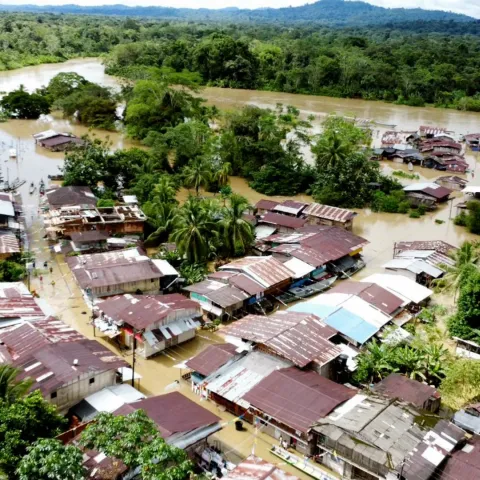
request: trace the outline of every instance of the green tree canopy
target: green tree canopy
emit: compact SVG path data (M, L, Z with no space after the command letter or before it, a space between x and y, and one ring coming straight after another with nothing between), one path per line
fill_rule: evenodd
M2 364L0 367L0 401L6 404L10 404L26 395L33 382L29 379L18 380L17 377L21 371L9 364Z
M11 92L2 97L0 104L1 109L9 116L13 118L24 119L38 119L43 114L48 114L50 111L50 104L47 98L39 94L34 93L30 94L25 90L22 84L18 89Z

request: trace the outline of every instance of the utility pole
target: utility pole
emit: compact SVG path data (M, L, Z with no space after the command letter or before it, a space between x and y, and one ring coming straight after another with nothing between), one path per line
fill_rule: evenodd
M136 330L137 329L133 328L133 349L132 368L132 375L131 386L134 387L135 372L136 354Z

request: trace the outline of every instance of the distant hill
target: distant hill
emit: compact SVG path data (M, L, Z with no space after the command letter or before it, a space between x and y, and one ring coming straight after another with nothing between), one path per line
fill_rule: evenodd
M15 12L28 12L37 13L46 12L58 14L77 14L149 17L183 20L244 21L252 21L272 23L315 23L324 25L337 26L383 25L395 23L424 22L472 22L477 20L468 16L450 12L418 9L385 8L358 1L330 0L322 0L317 2L298 7L292 7L275 9L269 8L252 10L233 8L228 8L216 10L206 9L193 9L150 6L146 7L129 7L124 5L80 6L71 4L56 6L28 5L0 5L0 10Z

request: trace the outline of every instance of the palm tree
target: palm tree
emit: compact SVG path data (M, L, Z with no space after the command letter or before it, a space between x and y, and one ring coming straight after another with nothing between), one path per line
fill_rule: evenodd
M147 246L155 246L166 240L173 229L174 225L174 219L177 212L176 204L172 202L165 202L163 203L156 200L152 202L146 202L143 206L143 210L148 218L148 222L155 230L146 238L145 242Z
M243 217L244 212L249 209L249 201L241 195L235 194L230 195L230 206L224 208L222 213L223 217L220 223L225 244L229 255L237 256L245 254L246 251L253 242L254 238L254 230L252 224Z
M177 193L177 188L170 175L162 175L154 189L153 195L156 201L160 203L178 203L175 198Z
M351 148L335 131L330 134L322 136L317 144L312 148L312 152L316 155L316 160L317 168L327 169L332 168L345 161L351 153Z
M395 360L400 371L406 374L410 378L415 380L417 379L424 380L426 379L425 370L426 355L421 350L405 345L401 348L396 349L395 354Z
M211 250L211 239L217 235L216 224L212 217L211 212L205 203L194 197L189 197L185 203L179 210L173 219L174 229L170 237L171 241L175 242L178 250L181 255L186 257L189 264L203 264L207 259Z
M219 187L221 188L227 185L228 183L229 177L232 173L232 168L231 163L227 162L224 162L221 166L216 172L215 174L215 178L218 183Z
M190 188L195 188L197 198L199 195L199 191L201 187L205 187L210 181L212 177L212 173L211 164L204 159L200 158L196 158L188 165L183 169L185 187Z
M454 265L442 265L446 272L443 277L435 282L438 291L454 291L454 301L458 290L464 280L474 268L478 268L479 260L479 256L478 245L471 242L464 242L460 248L454 252L451 256L454 261Z
M8 364L0 365L0 399L8 403L11 403L27 394L33 382L29 378L21 380L17 380L20 370Z

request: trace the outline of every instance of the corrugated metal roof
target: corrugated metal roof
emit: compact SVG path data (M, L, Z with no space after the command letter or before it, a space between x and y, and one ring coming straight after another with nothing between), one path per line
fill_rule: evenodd
M314 360L322 365L341 355L341 349L328 340L336 334L336 330L329 327L316 316L308 314L290 311L279 311L267 317L252 315L247 316L230 325L222 330L222 335L232 336L265 345L282 357L292 361L296 366L303 367Z
M406 270L416 274L425 273L429 275L434 278L440 277L445 271L435 267L427 262L423 260L419 260L412 258L394 258L382 266L386 269L399 270Z
M167 320L173 321L184 318L190 318L201 315L200 307L198 303L180 294L154 295L136 295L127 294L118 296L111 297L97 304L98 310L111 320L118 325L127 324L137 329L142 330L153 324Z
M265 199L261 199L256 203L254 207L255 209L272 210L281 202Z
M200 428L220 422L220 418L201 406L186 397L179 392L172 392L164 395L159 395L124 405L112 413L115 415L126 415L140 409L144 410L147 415L155 422L163 438L167 439L173 435L181 433L187 433Z
M390 291L401 298L405 298L414 303L419 304L431 296L433 292L429 289L401 275L378 274L374 274L360 281L374 284L375 283L384 288Z
M311 203L302 213L308 216L312 216L325 219L344 223L350 220L357 215L355 212L346 209L324 205L316 203Z
M0 215L12 217L16 216L15 215L15 213L13 203L13 199L5 198L0 198Z
M17 238L11 231L7 230L0 230L0 254L9 254L20 253L20 247L19 242Z
M241 271L249 276L262 285L267 288L272 287L278 284L291 279L293 277L293 273L279 261L272 256L267 256L261 257L255 256L253 257L245 257L234 261L221 267L220 270L232 270Z
M396 373L392 373L374 386L374 391L390 398L396 398L400 400L405 401L419 408L424 408L427 401L432 398L440 398L440 395L435 388L425 384Z
M397 242L394 244L394 248L396 251L417 250L429 250L438 252L446 255L453 251L457 250L457 247L440 240L436 240L432 241L407 241Z
M365 343L370 338L377 333L378 328L364 320L362 318L343 308L340 308L324 319L325 323L355 341L361 344Z
M317 420L324 417L341 404L354 396L355 391L310 371L302 371L294 367L275 371L261 381L246 394L244 399L254 407L293 429L306 433Z
M419 131L421 135L430 135L435 136L443 133L447 133L447 129L443 127L439 127L425 126L421 125L423 126L420 126Z
M269 463L253 455L251 455L240 463L224 477L224 480L300 480L299 478L282 470L276 465Z
M453 192L451 189L444 187L432 182L423 182L425 183L420 183L409 185L403 188L404 192L417 192L426 194L431 196L437 199L441 199L448 196Z
M294 274L294 279L302 278L315 270L315 268L307 263L299 259L294 257L286 261L284 265L291 270Z
M112 413L126 403L131 403L146 398L143 394L129 384L121 384L119 385L109 386L93 394L86 397L85 401L89 403L97 412L107 412Z
M71 240L76 243L83 243L94 242L108 239L109 235L107 233L95 230L91 230L93 231L75 232L71 233L70 236Z
M243 274L236 275L230 276L228 282L232 285L244 291L251 296L256 295L264 291L264 287L254 280ZM231 273L229 272L217 272L220 273Z
M264 223L287 228L296 229L301 227L305 225L306 221L305 219L298 218L286 215L279 214L279 213L268 212L260 217L259 222L260 224Z
M62 187L47 191L46 194L49 205L56 208L75 205L90 205L95 206L97 202L96 198L89 187L79 186L69 186L67 187Z
M285 213L297 216L299 214L300 214L307 204L308 203L299 202L291 200L286 200L280 204L276 205L273 210L278 212Z
M480 436L473 436L462 449L454 451L448 459L445 466L438 475L438 480L478 480L480 477Z
M210 375L237 355L237 348L234 344L226 343L224 344L218 344L210 345L197 355L185 362L188 367L204 376Z

